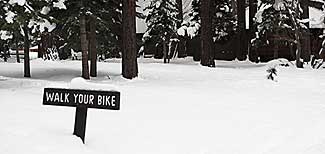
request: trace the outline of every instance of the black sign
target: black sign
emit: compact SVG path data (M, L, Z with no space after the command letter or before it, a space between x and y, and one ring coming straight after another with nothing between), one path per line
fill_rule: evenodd
M65 89L49 88L45 88L43 96L43 105L50 105L61 106L76 107L75 121L74 130L73 134L81 138L84 144L85 142L85 133L86 127L87 109L90 108L103 109L116 110L120 110L120 92L114 91L101 91L87 90Z
M120 108L120 92L114 91L100 91L86 90L64 89L49 88L45 88L44 90L43 99L43 105L49 105L64 106L75 107L80 106L90 108L104 109L115 110L119 110Z

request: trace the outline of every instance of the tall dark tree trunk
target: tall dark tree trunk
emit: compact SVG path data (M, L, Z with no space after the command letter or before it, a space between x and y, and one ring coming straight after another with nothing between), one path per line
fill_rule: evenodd
M123 0L122 8L123 7L122 13L123 19L122 18L123 26L123 36L122 43L123 41L122 50L122 74L124 78L130 79L134 78L138 76L137 52L136 47L136 20L135 22L136 16L136 12L135 10L136 4L135 0Z
M29 52L30 44L29 35L29 31L27 23L25 23L22 28L24 33L24 77L31 77L30 72L30 65Z
M303 62L300 60L302 52L302 48L301 39L302 35L301 30L298 24L298 21L297 21L299 18L299 9L301 9L297 6L295 6L295 15L289 14L291 15L291 19L293 23L295 32L295 39L297 43L296 46L297 44L296 57L296 67L299 68L303 68ZM295 3L291 4L294 5L294 4ZM299 0L295 0L297 1Z
M17 63L20 63L19 52L19 48L18 39L19 38L15 37L16 51L16 57Z
M279 47L280 41L276 39L273 40L274 44L274 49L273 58L275 59L279 58ZM279 30L277 27L275 30L275 36L278 37L279 35Z
M86 22L85 15L83 14L81 14L80 19L80 39L81 43L82 57L82 77L85 79L90 79L89 73L88 56L88 44L87 37L86 26Z
M182 0L176 0L177 8L178 11L177 18L179 21L177 23L177 28L181 27L181 25L183 21L183 7Z
M163 43L163 55L164 63L168 63L168 59L169 57L167 49L167 43L165 40Z
M212 12L213 12L211 8L212 8L212 1L210 0L204 0L200 2L202 3L201 4L200 8L201 12L201 49L201 65L206 66L213 67L215 66L212 48L213 43L212 32Z
M246 41L245 37L246 25L245 8L245 0L237 0L237 9L238 27L238 31L239 29L238 36L238 48L236 54L237 59L240 60L245 60L246 58L246 50L247 52L246 46L248 42Z
M303 47L302 56L305 62L307 62L311 60L310 58L311 56L311 38L310 40L311 35L309 30L308 27L304 33L303 31L303 39L302 37L303 43L302 42ZM300 0L300 5L303 11L302 15L302 19L309 19L309 8L310 0ZM309 22L307 22L306 21L305 26L309 27Z
M257 26L254 23L254 18L257 12L257 0L249 0L249 34L250 39L248 40L251 42L252 39L255 38L257 30ZM252 44L250 42L249 48L249 60L253 61L254 62L258 62L258 54L256 48L251 45Z
M231 0L231 4L233 9L233 13L232 11L233 15L235 15L236 17L237 13L237 0Z
M179 42L177 47L178 55L179 58L183 58L186 57L185 45L186 41L185 37L187 36L179 36ZM176 0L177 5L178 13L177 17L179 21L177 23L177 28L180 28L182 26L183 20L183 5L182 0Z
M38 58L43 58L43 49L41 44L39 41L38 46Z
M91 60L90 67L90 76L92 77L96 77L97 75L97 51L96 47L97 43L96 38L96 21L95 16L91 15L90 16L89 27L90 33L89 37L91 39L89 40L90 46L90 56Z

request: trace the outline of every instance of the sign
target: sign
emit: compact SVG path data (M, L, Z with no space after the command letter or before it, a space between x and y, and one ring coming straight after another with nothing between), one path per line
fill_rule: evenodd
M90 108L104 109L115 110L119 110L120 108L120 92L114 91L100 91L86 90L64 89L49 88L45 88L44 90L43 99L43 105L49 105L62 106L75 107L80 106Z
M102 109L113 110L120 110L120 92L116 91L104 91L86 90L68 89L48 88L44 88L43 99L43 105L65 106L70 107L76 107L75 121L74 130L73 134L81 138L84 144L84 141L86 124L87 112L88 108Z

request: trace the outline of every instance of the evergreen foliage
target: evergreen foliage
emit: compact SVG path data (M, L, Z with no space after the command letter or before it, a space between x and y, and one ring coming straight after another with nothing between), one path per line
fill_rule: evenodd
M213 15L212 20L212 25L213 37L214 41L220 42L224 42L229 40L236 33L237 27L237 23L235 15L232 13L233 9L231 3L231 1L227 0L212 0L212 5L213 9L211 9ZM201 23L200 18L200 0L193 0L192 3L192 9L190 15L191 20L190 25L190 27L197 27L196 25ZM196 34L199 34L199 30L198 28Z
M145 20L147 24L148 28L145 35L144 34L144 39L145 41L149 41L156 42L156 46L163 43L168 43L173 36L176 36L177 30L177 29L176 25L178 21L177 16L178 12L177 5L173 0L169 1L163 0L153 0L149 3L151 4L144 9L149 12Z

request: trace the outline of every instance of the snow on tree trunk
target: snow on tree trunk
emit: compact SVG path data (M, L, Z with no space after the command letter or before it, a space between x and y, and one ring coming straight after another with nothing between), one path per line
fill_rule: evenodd
M81 14L80 19L80 39L81 43L82 57L82 77L85 79L90 79L89 73L88 58L88 43L87 39L86 24L85 15L83 14Z
M135 17L136 12L135 10L136 4L135 0L123 0L122 6L123 8L122 12L123 20L122 18L123 28L123 33L122 38L123 36L122 55L122 74L124 78L130 79L134 78L138 76L137 52L136 47L136 19L135 21L136 15Z
M203 0L205 1L201 1L201 25L201 65L210 67L214 67L215 66L212 49L213 42L212 33L212 20L211 7L212 3L211 0Z

